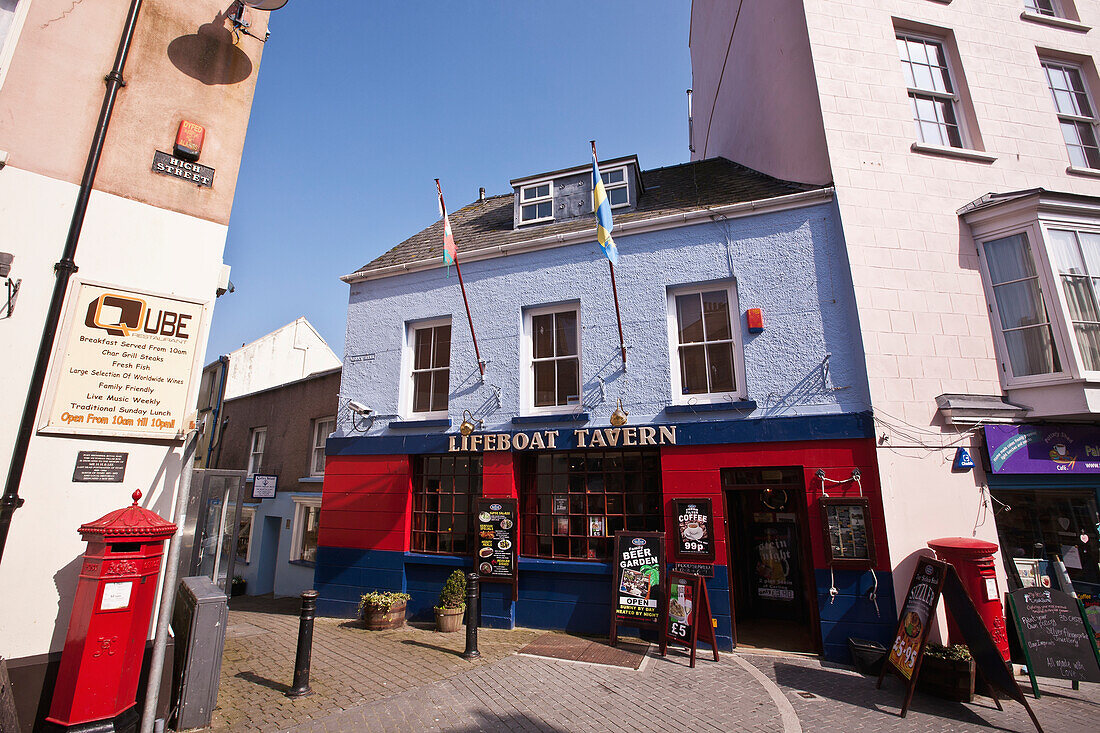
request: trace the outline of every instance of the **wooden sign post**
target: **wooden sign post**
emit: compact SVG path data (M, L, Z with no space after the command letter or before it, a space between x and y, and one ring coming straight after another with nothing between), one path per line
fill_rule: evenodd
M698 641L710 644L712 649L714 661L719 661L714 625L704 578L698 575L672 571L669 575L669 593L664 636L666 642L685 644L690 650L690 667L695 668Z
M665 565L665 534L661 532L635 532L617 531L615 535L614 567L612 573L610 643L616 646L619 625L643 628L653 628L657 631L662 657L666 652L666 641L663 631L666 625L667 606L666 597L667 583Z
M1075 684L1082 681L1100 682L1100 657L1091 631L1079 601L1066 593L1042 587L1024 587L1008 593L1008 604L1021 644L1034 696L1037 700L1040 696L1036 677L1043 677L1072 680Z

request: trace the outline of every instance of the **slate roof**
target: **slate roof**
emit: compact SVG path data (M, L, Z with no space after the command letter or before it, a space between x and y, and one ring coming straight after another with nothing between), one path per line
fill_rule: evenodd
M641 172L643 190L634 209L614 213L615 225L685 212L783 196L827 187L783 181L722 158L713 158ZM462 253L588 229L594 230L594 219L590 217L517 229L513 227L513 192L476 201L449 214L460 262ZM344 278L350 280L390 266L415 263L442 257L442 224L440 220L379 256Z

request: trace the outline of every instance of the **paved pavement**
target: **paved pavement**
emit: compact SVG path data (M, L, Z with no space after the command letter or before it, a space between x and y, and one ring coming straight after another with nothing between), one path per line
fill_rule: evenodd
M881 691L874 688L875 680L813 658L724 653L718 664L701 654L695 670L689 669L685 653L673 650L665 660L652 654L638 670L591 665L521 655L514 652L543 632L525 629L480 631L482 660L472 663L460 659L464 634L439 634L424 628L370 633L349 622L318 618L314 645L313 696L294 701L283 696L292 674L296 615L261 612L258 604L243 607L235 600L223 667L215 730L286 730L333 733L345 731L626 731L732 731L788 733L799 731L904 731L908 733L1035 730L1022 706L1007 700L1001 712L985 697L967 705L951 703L917 693L907 718L897 717L904 690L898 680L889 680ZM1085 684L1076 692L1066 683L1044 680L1042 700L1029 700L1047 732L1083 733L1100 729L1100 685ZM282 605L293 613L295 602Z

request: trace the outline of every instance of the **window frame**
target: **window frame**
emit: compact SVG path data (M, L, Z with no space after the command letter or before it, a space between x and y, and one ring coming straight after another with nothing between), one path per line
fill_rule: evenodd
M606 168L600 167L601 181L605 174L622 171L623 177L623 181L610 184L604 180L604 189L608 196L608 201L611 208L616 209L628 207L632 205L629 174L627 165L617 165ZM610 201L610 194L612 189L626 189L627 201L613 205ZM591 206L594 210L594 199Z
M309 458L309 476L314 477L324 477L324 461L322 461L322 467L320 471L316 471L316 452L319 448L322 452L322 459L324 456L325 442L327 438L335 429L335 416L330 415L325 417L315 418L312 422L312 443ZM331 423L332 427L323 437L319 434L321 426L326 423ZM318 439L320 439L320 443L318 446Z
M256 506L241 505L241 521L249 520L249 537L244 559L239 555L236 556L235 561L250 565L255 533L255 520ZM238 530L238 539L239 537L239 528Z
M473 519L477 498L484 498L484 459L481 453L454 453L450 454L431 454L410 456L411 493L409 535L409 547L411 552L426 554L465 557L469 557L473 551L475 523ZM462 514L453 511L453 498L456 494L453 487L453 478L460 476L457 461L465 459L469 462L466 470L467 486L466 497L467 501L465 542L466 552L454 553L453 531L451 542L452 551L439 550L439 536L445 534L438 529L438 522L435 530L428 529L426 518L422 527L418 527L421 517L432 515L438 517L445 513L437 509L434 513L424 508L417 508L421 494L426 506L428 494L422 482L426 474L424 465L433 458L450 464L447 472L439 471L439 478L452 480L451 492L437 492L437 496L450 495L452 502L452 510L445 514L452 519ZM436 549L432 550L419 548L418 535L433 535Z
M524 184L519 187L518 219L520 225L535 224L554 220L554 179L548 179ZM549 201L550 207L550 215L546 217L524 218L523 211L524 206L535 205ZM529 198L526 195L528 189L537 189L542 186L548 186L548 194L544 196L536 196Z
M1024 12L1045 17L1062 18L1066 18L1064 11L1058 0L1048 0L1051 6L1051 11L1048 13L1040 7L1041 0L1023 0Z
M747 393L746 388L744 356L744 338L741 314L735 281L716 281L718 282L684 284L667 288L666 313L668 348L671 381L670 390L672 405L701 404L713 404L744 399ZM728 392L709 392L701 394L684 394L682 390L682 379L679 354L679 325L676 307L676 296L715 291L726 290L728 299L735 385L735 390ZM705 341L700 343L713 343Z
M1043 80L1051 96L1050 100L1060 128L1063 122L1085 123L1091 126L1094 143L1097 147L1096 157L1100 158L1100 116L1089 81L1090 75L1084 65L1078 62L1041 55L1039 60L1043 75ZM1082 90L1094 116L1089 117L1061 112L1050 80L1048 65L1064 71L1072 70L1078 74L1081 81ZM1062 137L1070 167L1075 169L1100 172L1100 160L1096 166L1087 165L1079 166L1074 163L1069 153L1070 143L1065 140L1063 134L1059 128L1059 133Z
M536 415L559 414L575 411L582 407L584 400L584 371L582 309L579 301L565 301L567 302L525 308L523 312L520 357L521 378L520 382L521 400L521 415ZM534 348L533 320L536 316L568 312L572 311L576 314L577 328L577 344L578 400L576 404L535 406L534 365L536 361L533 356ZM556 361L565 357L547 357Z
M951 53L950 40L947 36L930 32L895 26L894 30L895 44L895 54L903 71L903 81L905 81L904 69L907 63L913 63L901 59L896 49L896 43L904 38L938 46L943 57L948 82L951 87L951 93L905 85L906 93L911 105L914 95L934 98L950 102L959 136L960 144L956 146L949 143L926 141L920 125L910 112L910 118L916 129L916 143L922 145L940 147L950 150L979 150L975 137L970 129L970 121L964 107L966 101L962 96L960 83L962 79Z
M291 531L291 547L288 561L313 564L316 560L308 560L301 558L304 545L305 518L309 509L314 508L318 509L318 532L320 527L320 511L322 504L322 498L320 494L314 495L292 495L291 498L295 505ZM320 546L318 534L317 548Z
M32 0L18 0L7 35L0 43L0 89L3 88L7 73L12 61L22 33Z
M1050 230L1072 231L1076 233L1085 232L1100 235L1100 221L1085 221L1039 216L1038 227L1042 235L1043 250L1040 256L1043 261L1041 276L1046 276L1049 281L1049 292L1054 293L1055 302L1047 305L1049 313L1052 308L1058 316L1051 324L1064 343L1062 350L1063 360L1063 372L1069 373L1073 378L1090 381L1100 381L1100 370L1090 370L1086 368L1079 344L1073 326L1073 318L1060 276L1056 269L1050 252L1051 240L1049 234ZM1066 357L1071 359L1067 369L1065 362Z
M405 322L405 336L402 351L402 376L399 394L399 414L408 420L420 420L443 419L449 417L451 383L451 366L453 362L454 346L454 330L451 315L422 320ZM445 325L451 327L451 345L448 363L448 385L447 408L443 410L414 411L415 398L415 356L416 334L419 330L438 327ZM420 371L439 371L435 368Z
M258 426L250 429L249 438L249 454L247 468L247 481L252 481L256 473L259 473L263 465L263 457L266 450L266 440L267 426ZM263 435L263 444L257 453L255 449L256 435Z

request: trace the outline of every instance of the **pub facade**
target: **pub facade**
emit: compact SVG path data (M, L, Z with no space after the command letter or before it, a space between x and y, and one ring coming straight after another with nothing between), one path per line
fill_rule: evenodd
M430 226L343 279L350 284L346 351L335 432L328 442L314 581L322 614L352 616L362 593L379 588L410 593L409 616L429 617L445 577L456 568L486 572L503 549L516 558L513 582L482 584L481 624L509 628L513 625L606 634L611 620L614 533L664 532L668 564L704 575L721 647L769 647L846 659L848 636L886 640L896 619L864 359L848 265L831 188L787 183L719 158L645 171L632 156L601 162L600 171L613 209L619 257L613 291L607 259L595 241L591 165L514 179L510 194L480 198L450 215L470 313L468 318L457 273L442 263L442 221ZM488 521L484 500L514 500L515 548L489 548L510 519Z

